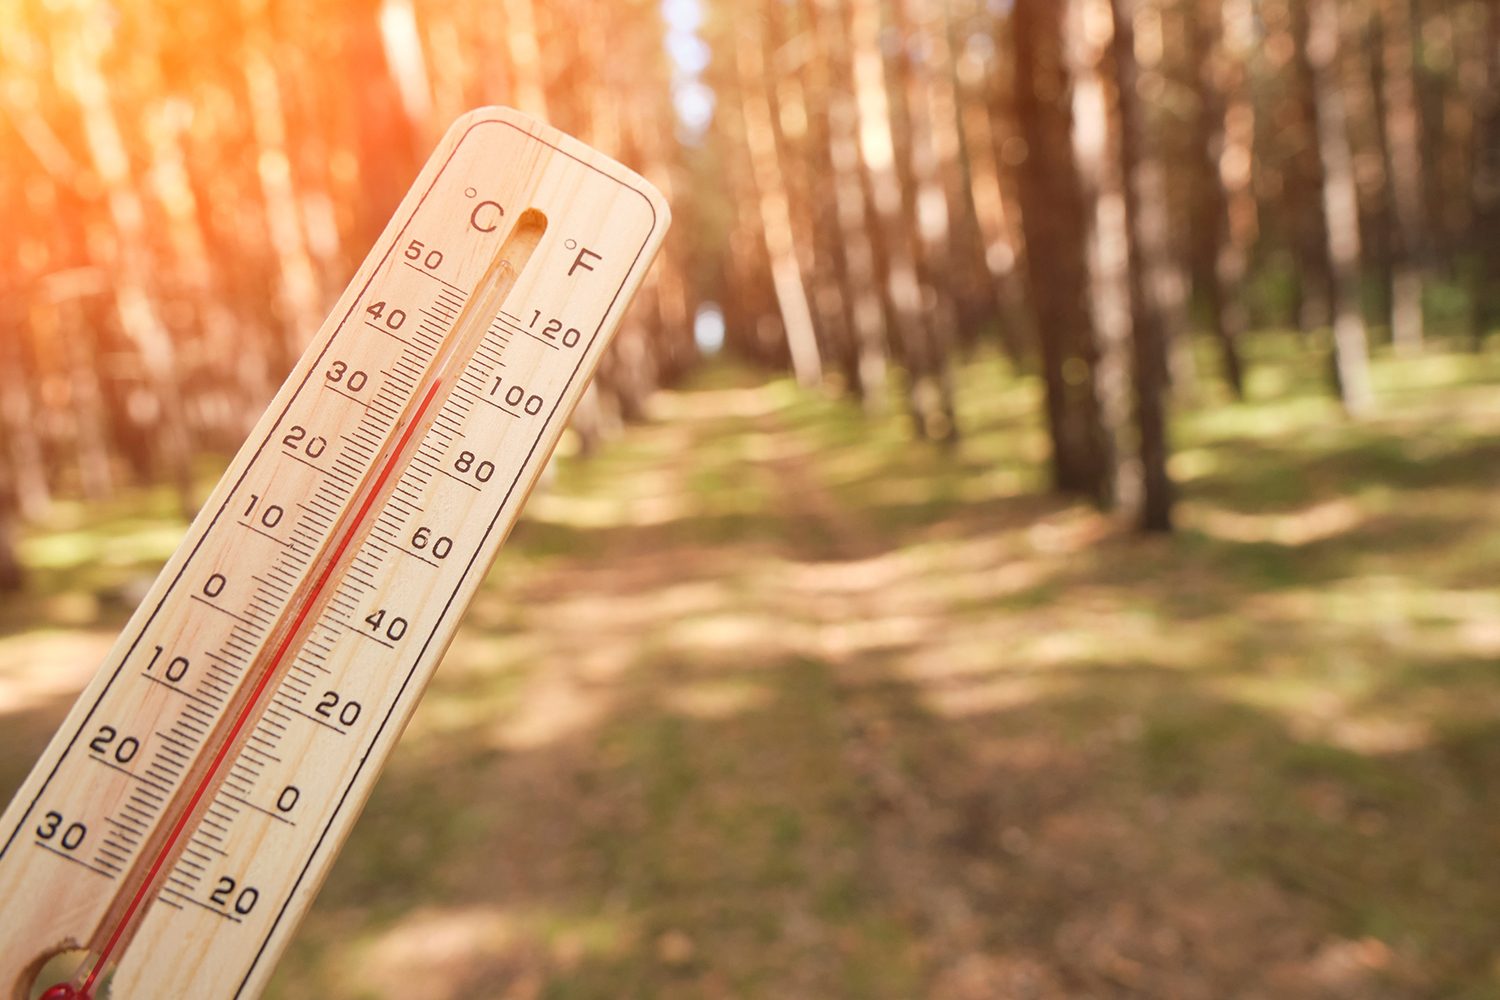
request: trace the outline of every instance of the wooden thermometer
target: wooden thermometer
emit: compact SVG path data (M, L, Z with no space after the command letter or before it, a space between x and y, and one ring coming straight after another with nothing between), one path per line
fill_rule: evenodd
M670 216L662 195L640 177L579 142L506 108L468 113L449 130L329 317L255 429L0 822L0 1000L41 995L51 1000L224 1000L257 996L322 880L554 446L664 236Z

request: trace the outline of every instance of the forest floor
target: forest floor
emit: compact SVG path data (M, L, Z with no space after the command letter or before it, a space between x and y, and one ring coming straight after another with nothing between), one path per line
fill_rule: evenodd
M961 372L965 441L951 456L912 445L898 416L867 422L849 406L724 370L654 399L652 417L586 462L569 461L533 499L273 984L272 998L371 998L935 998L1500 998L1500 588L1500 358L1445 355L1377 363L1381 415L1351 425L1314 385L1323 365L1294 346L1263 337L1249 404L1206 406L1177 420L1174 468L1184 491L1176 537L1144 540L1086 508L1042 496L1044 445L1034 384L979 362ZM10 796L184 526L154 494L107 509L64 506L24 541L35 589L0 610L0 802Z

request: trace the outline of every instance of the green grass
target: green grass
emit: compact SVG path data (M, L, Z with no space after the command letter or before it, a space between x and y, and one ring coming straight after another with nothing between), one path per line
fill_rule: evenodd
M654 417L585 461L565 460L533 499L272 986L271 997L801 998L1238 997L1500 998L1500 677L1500 595L1492 585L1500 554L1500 357L1447 354L1377 362L1378 415L1351 424L1323 394L1319 348L1289 335L1255 337L1249 402L1225 403L1203 362L1202 404L1174 420L1180 530L1172 539L1144 539L1084 507L1047 497L1038 385L985 358L959 371L963 440L950 453L912 445L897 407L884 417L726 368L654 401ZM184 525L166 492L133 495L109 507L62 506L24 539L32 591L0 609L0 797L16 786Z

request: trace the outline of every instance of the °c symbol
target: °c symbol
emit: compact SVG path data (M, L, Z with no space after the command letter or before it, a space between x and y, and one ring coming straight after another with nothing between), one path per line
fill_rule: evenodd
M477 190L473 187L466 188L464 193L466 197L472 198L477 195Z
M497 224L494 220L504 215L503 207L497 202L490 200L478 202L470 214L470 225L477 230L483 232L492 232L497 228ZM493 208L493 212L487 211Z

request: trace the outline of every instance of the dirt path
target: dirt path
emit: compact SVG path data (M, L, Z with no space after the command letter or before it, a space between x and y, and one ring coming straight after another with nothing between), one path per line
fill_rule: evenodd
M824 482L825 456L775 408L723 420L682 418L657 428L646 479L660 496L692 496L699 505L668 521L613 535L526 587L524 632L542 649L503 717L489 728L506 754L487 775L504 804L483 851L505 874L474 900L499 898L612 928L599 948L510 926L499 963L472 965L444 951L406 970L381 970L437 997L479 983L508 982L509 995L609 996L605 982L631 983L624 993L655 997L1183 997L1416 996L1391 986L1391 956L1376 943L1332 934L1317 903L1239 870L1220 848L1226 829L1256 821L1251 805L1208 787L1164 788L1139 771L1144 717L1174 698L1175 678L1134 662L1074 664L1064 622L1052 637L1027 632L1050 625L1047 606L1006 609L1002 598L1042 584L1110 529L1088 514L1030 504L980 529L943 520L893 540L877 511ZM752 501L740 513L766 533L697 540L723 498L693 489L727 463L735 490ZM1111 616L1118 593L1074 596ZM1038 666L1025 650L1050 639L1062 645ZM690 403L712 413L736 408L701 396ZM400 920L397 941L415 932Z
M960 1000L1000 997L1165 996L1186 998L1367 996L1370 969L1388 959L1380 948L1332 938L1320 953L1316 915L1264 881L1242 879L1214 855L1215 826L1230 820L1224 801L1212 792L1130 803L1111 787L1140 722L1130 709L1093 720L1096 730L1080 732L1047 703L1057 685L1046 675L1008 679L1004 613L966 618L942 597L944 583L1018 573L1015 549L995 551L992 536L1029 525L999 522L973 543L988 554L940 545L925 559L888 546L866 510L835 497L793 432L772 413L756 421L759 434L794 442L761 464L777 485L777 513L823 544L801 546L796 588L787 605L812 619L812 641L801 653L826 665L834 682L830 709L841 735L839 762L856 792L863 875L922 949L915 978L925 995ZM1050 542L1017 548L1067 550L1096 536L1101 524L1067 524L1067 511L1053 511L1062 521ZM941 650L965 649L975 663L957 671ZM934 525L928 536L943 539L945 525Z

